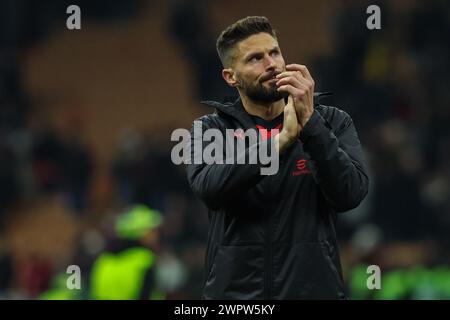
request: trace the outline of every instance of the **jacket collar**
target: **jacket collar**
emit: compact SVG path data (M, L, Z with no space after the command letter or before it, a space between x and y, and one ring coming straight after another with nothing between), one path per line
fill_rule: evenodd
M220 111L237 119L246 127L252 127L253 123L250 117L243 107L239 96L234 102L227 102L223 103L216 101L209 100L205 101L201 101L202 104L210 106L215 108ZM314 104L315 106L319 105L319 101L321 97L328 96L334 94L331 92L314 92Z

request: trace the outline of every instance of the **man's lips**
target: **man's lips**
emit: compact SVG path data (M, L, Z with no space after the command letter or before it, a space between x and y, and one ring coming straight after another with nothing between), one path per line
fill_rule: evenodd
M275 77L280 73L278 72L279 73L275 73L269 76L264 77L261 82L266 82L275 81L279 80Z
M273 76L265 78L262 82L266 82L277 81L278 79L277 80L276 75L273 75Z

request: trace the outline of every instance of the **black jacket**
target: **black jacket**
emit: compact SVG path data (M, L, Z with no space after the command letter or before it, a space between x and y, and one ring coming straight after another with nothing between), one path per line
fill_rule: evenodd
M317 104L319 94L315 94L315 111L301 132L298 141L280 157L280 167L277 175L265 176L260 174L260 164L187 164L188 180L193 191L202 199L209 209L209 227L206 257L206 269L203 299L346 299L334 225L338 212L347 211L358 206L368 192L369 178L359 139L351 118L348 114L338 108ZM253 122L238 99L235 103L222 104L210 101L206 103L216 108L215 112L196 119L202 122L203 129L218 128L225 134L225 129L254 128ZM191 138L192 155L194 151L194 138Z

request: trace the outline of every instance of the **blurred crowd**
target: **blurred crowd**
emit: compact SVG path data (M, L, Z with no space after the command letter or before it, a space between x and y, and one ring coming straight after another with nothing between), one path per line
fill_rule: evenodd
M449 66L450 44L445 39L450 30L450 6L444 1L434 1L427 3L412 2L405 6L400 0L384 7L382 24L387 27L375 32L353 28L349 22L365 18L358 15L362 8L357 5L342 8L342 12L335 24L337 54L314 61L318 71L318 82L321 87L335 91L338 95L334 102L352 115L369 159L373 173L372 194L367 200L369 204L358 211L368 211L354 226L348 219L345 234L350 238L364 221L376 227L380 236L380 243L408 241L429 241L441 251L435 262L449 263L450 198L449 193L449 181L450 131L448 125L450 118L450 94L446 86L450 76L445 71Z
M447 87L450 76L445 72L449 67L450 44L445 39L450 31L450 5L444 1L419 2L397 1L382 3L382 29L376 31L354 28L354 24L363 24L366 17L360 14L364 9L364 4L350 1L341 7L341 12L334 21L335 51L332 56L317 58L313 63L320 88L336 92L333 102L351 115L358 130L372 170L371 189L369 196L355 212L343 215L340 221L340 233L347 259L345 268L362 263L379 265L386 274L391 270L415 267L436 269L450 264L450 168L449 164L450 148L450 94ZM437 289L427 295L415 294L415 288L398 294L393 298L450 298L450 274L447 266L445 281L437 280L426 284ZM407 281L397 281L397 287L408 287ZM439 283L445 283L443 290Z
M42 5L34 6L32 1L2 1L0 10L2 27L0 33L0 264L0 299L74 298L81 299L96 298L91 292L91 270L97 258L104 252L116 252L131 244L116 235L116 218L135 204L144 204L164 214L164 223L158 236L159 246L157 281L168 299L190 298L199 296L202 283L203 252L206 239L207 219L205 208L192 195L186 181L183 168L174 166L170 158L170 138L166 137L164 146L160 141L152 141L150 132L139 132L132 128L125 129L117 139L117 151L107 166L107 190L111 190L110 205L101 208L104 212L97 218L93 213L97 207L93 177L99 169L89 144L84 141L79 133L81 122L77 113L66 115L64 135L28 97L21 78L20 57L30 51L34 45L51 33L52 27L58 18L57 13L64 12L69 2L44 1ZM66 265L35 254L23 257L20 252L14 252L6 231L19 208L34 205L40 201L48 201L55 195L61 196L68 213L74 214L74 219L82 223ZM142 1L115 1L106 3L99 1L78 1L88 19L105 22L132 18ZM79 266L82 272L82 290L75 295L69 295L63 289L67 281L66 268L70 263ZM45 11L43 15L35 14L38 8ZM132 241L132 245L145 246L137 241Z
M372 175L369 195L359 207L340 216L338 228L345 274L353 298L450 298L450 129L450 112L449 69L450 43L445 39L450 32L450 5L444 0L423 2L406 1L378 2L382 9L382 29L373 31L364 28L366 19L365 4L359 1L341 1L331 23L333 37L332 52L302 62L309 67L317 83L316 90L334 92L320 103L338 106L352 116L369 162ZM24 261L17 260L4 233L17 208L52 194L61 195L74 218L83 222L73 254L67 261L80 267L88 275L94 262L101 253L117 248L119 240L114 228L114 222L118 215L133 204L144 204L162 213L164 219L159 236L159 265L156 279L168 299L199 298L203 280L203 259L208 223L206 210L202 203L194 197L187 184L183 168L174 166L170 159L171 140L154 140L149 133L130 129L124 130L118 138L115 156L110 160L107 170L113 195L111 203L99 217L91 217L96 204L92 196L93 178L98 168L91 149L74 131L62 136L42 117L25 90L22 82L20 56L51 29L52 10L48 9L45 23L7 17L31 12L22 8L32 3L27 1L2 1L0 5L0 298L7 299L19 298L36 299L54 286L61 285L60 277L66 267L33 255ZM209 99L226 100L236 95L220 78L221 66L215 51L215 35L208 26L215 23L207 20L210 6L201 1L172 1L169 10L167 34L183 52L194 71L193 100ZM386 275L386 292L377 296L361 287L365 265L378 264ZM93 19L111 20L131 17L138 10L140 1L115 1L108 11L96 10ZM89 299L90 277L83 277L83 293L77 297ZM404 284L412 277L423 284L415 286ZM429 276L436 269L440 276Z

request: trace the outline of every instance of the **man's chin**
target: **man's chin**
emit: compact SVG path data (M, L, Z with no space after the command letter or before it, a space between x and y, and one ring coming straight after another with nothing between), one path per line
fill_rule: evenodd
M275 82L272 78L272 80L266 81L262 83L262 86L268 91L276 91L277 87L276 84L276 80Z
M273 103L285 98L285 95L286 94L277 92L276 94L260 96L249 96L251 100L255 101L254 102L266 104L271 103Z
M257 103L267 104L276 102L282 99L287 98L288 94L289 93L277 91L276 82L271 82L267 81L260 84L258 89L254 88L254 90L245 90L246 95L253 101Z
M277 91L277 89L276 82L269 82L268 85L267 92L267 96L272 97L273 97L274 101L277 101L288 97L289 94L287 92L281 91L283 92Z
M267 95L267 100L269 100L271 102L275 102L280 100L283 99L287 98L289 94L286 92L280 92L275 89L276 90L273 90L269 93Z

